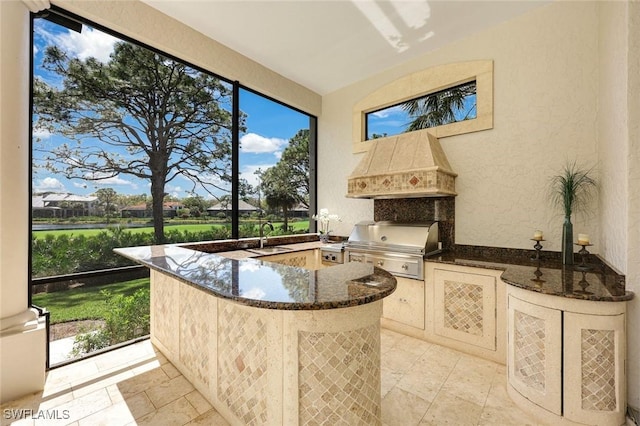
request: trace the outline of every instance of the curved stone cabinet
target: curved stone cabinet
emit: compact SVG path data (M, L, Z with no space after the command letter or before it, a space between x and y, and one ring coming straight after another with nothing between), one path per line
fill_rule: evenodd
M177 247L158 246L121 249L116 251L151 268L151 338L153 343L231 424L295 425L316 423L318 419L334 424L381 424L380 387L380 318L382 311L382 298L394 292L396 280L384 270L365 264L345 264L315 271L256 259L232 259Z
M626 302L598 302L558 297L534 292L508 285L507 291L508 303L508 391L511 398L523 408L552 423L561 420L582 424L603 425L624 425L626 408L625 365L626 341L625 321Z
M588 269L561 265L555 258L533 260L529 253L507 249L469 247L432 258L428 269L434 288L434 316L441 319L449 338L464 341L457 330L446 330L448 317L477 318L471 325L458 320L466 327L456 327L467 332L477 330L477 345L483 349L471 351L471 346L459 349L502 362L506 362L508 377L507 389L511 398L524 410L551 424L618 425L625 423L626 395L625 357L626 353L626 302L635 295L625 290L624 278L595 256ZM496 330L497 356L486 356L491 342L490 332ZM506 359L500 360L500 342L506 340ZM496 303L492 302L491 293L494 286L490 276L496 277ZM496 308L496 328L490 320L492 308ZM447 294L459 294L463 288L463 293L447 303ZM441 282L445 289L437 291ZM438 305L444 314L439 314Z

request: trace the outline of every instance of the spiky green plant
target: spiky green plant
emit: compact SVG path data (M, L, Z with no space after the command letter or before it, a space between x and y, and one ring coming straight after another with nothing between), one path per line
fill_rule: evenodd
M561 173L552 177L550 186L551 198L554 204L561 208L566 218L570 217L573 212L584 212L587 206L594 196L594 191L597 186L596 180L592 178L593 168L585 169L579 167L575 161L565 165Z

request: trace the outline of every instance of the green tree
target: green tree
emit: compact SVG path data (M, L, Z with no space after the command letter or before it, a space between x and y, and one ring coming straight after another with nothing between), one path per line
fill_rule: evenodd
M231 103L231 87L213 76L194 70L181 63L134 44L118 42L108 62L103 64L94 58L83 60L70 57L58 47L50 46L46 49L43 67L62 78L62 85L49 85L41 80L34 81L34 98L35 126L63 135L75 144L67 143L51 151L44 150L46 164L50 170L72 179L101 180L121 175L130 175L150 181L155 243L164 243L163 203L166 184L180 176L189 179L195 187L199 185L208 190L215 188L214 180L230 181L232 113L223 107Z
M106 223L109 224L110 220L110 215L115 209L115 203L118 196L115 190L111 188L101 188L96 191L95 195L98 199L99 204L104 207L106 219Z
M309 190L310 186L309 171L309 129L301 129L289 141L288 145L285 149L277 166L286 170L287 178L289 182L290 190L296 200L296 204L300 203L309 208Z
M185 208L189 210L192 216L198 217L204 212L206 212L207 206L207 202L202 196L198 195L193 196L184 198L181 202Z
M405 132L424 129L458 121L456 117L456 112L464 108L464 101L468 96L476 94L476 81L450 88L419 98L405 102L401 106L409 115L411 120ZM475 108L474 104L462 119L466 119Z
M290 179L290 171L285 167L284 163L280 162L262 173L262 179L261 186L264 197L267 204L270 208L278 209L282 209L284 223L282 228L286 231L288 228L288 210L295 206L298 202L298 196L294 191Z

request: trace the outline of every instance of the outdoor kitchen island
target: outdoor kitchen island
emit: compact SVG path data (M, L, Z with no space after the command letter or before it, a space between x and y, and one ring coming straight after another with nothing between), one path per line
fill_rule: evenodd
M117 253L149 267L151 271L151 341L231 424L305 424L320 417L334 424L381 424L380 389L380 319L382 312L382 299L396 290L396 279L386 271L368 264L350 263L314 271L255 259L233 259L170 245L116 249Z

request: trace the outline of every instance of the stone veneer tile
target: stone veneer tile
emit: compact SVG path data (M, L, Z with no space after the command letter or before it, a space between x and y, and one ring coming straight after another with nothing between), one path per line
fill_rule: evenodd
M261 318L251 315L245 309L226 302L218 317L220 333L218 337L218 381L217 385L218 399L227 406L234 415L238 417L243 424L263 424L268 421L266 401L268 397L267 388L267 334L266 325Z
M379 424L381 416L378 395L380 387L380 359L378 355L379 339L378 327L374 325L360 329L343 332L298 332L299 372L299 424Z
M545 392L545 327L544 320L516 310L514 313L514 374L528 386L542 392Z
M615 332L610 330L581 329L582 361L582 409L600 411L615 411L617 404L616 400L615 338Z
M479 336L483 336L483 286L446 280L444 282L444 326L448 328L473 335Z

